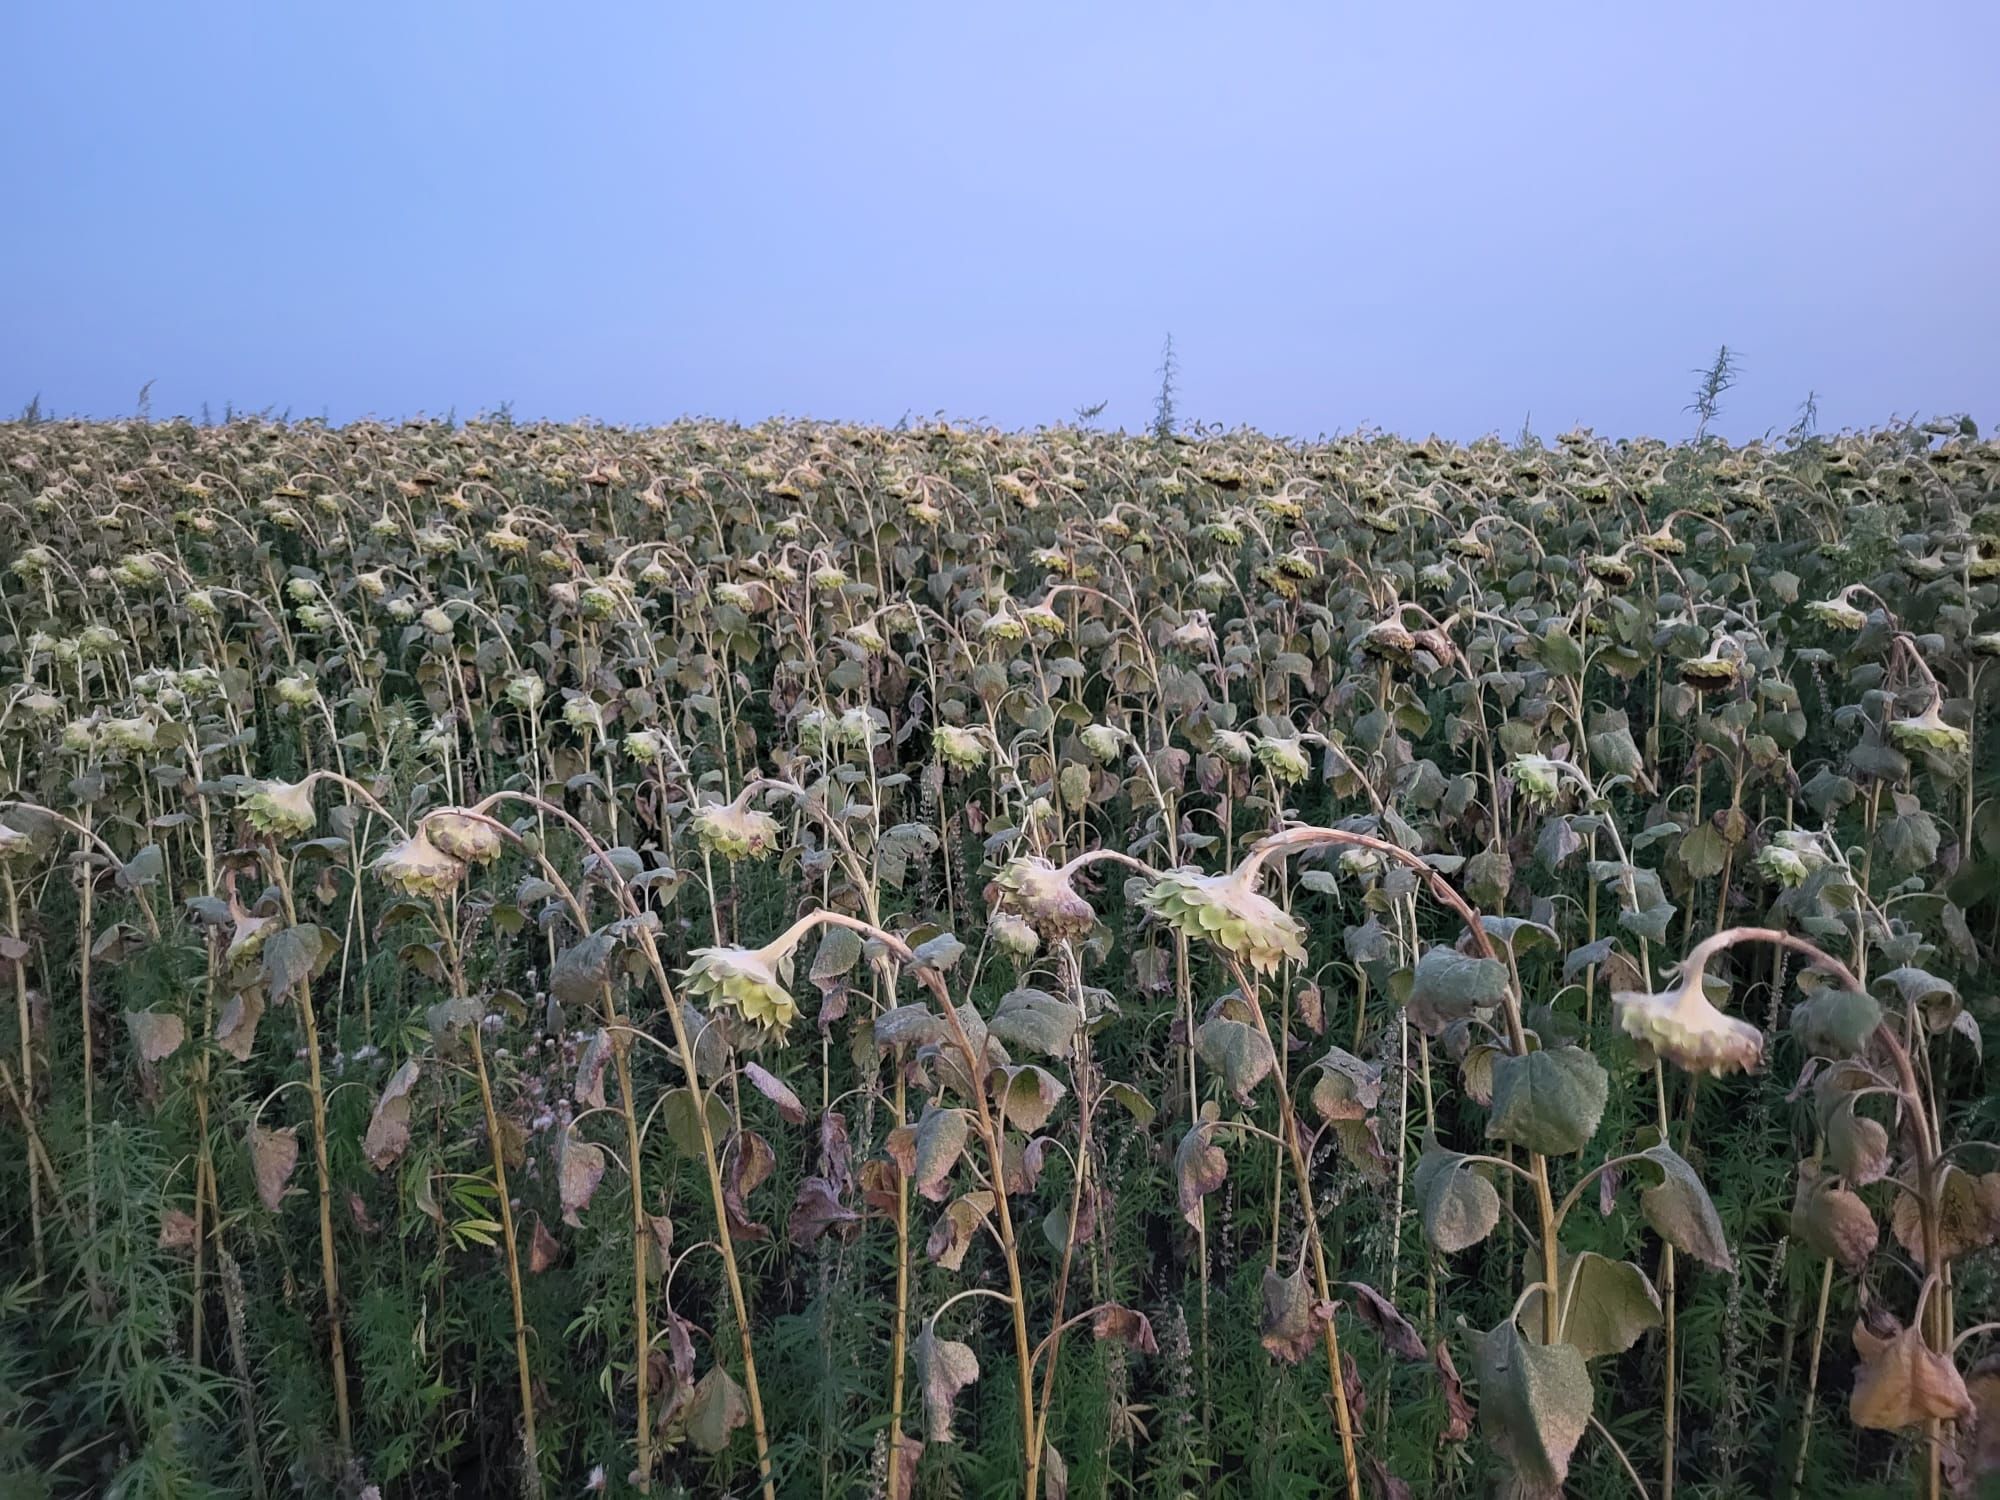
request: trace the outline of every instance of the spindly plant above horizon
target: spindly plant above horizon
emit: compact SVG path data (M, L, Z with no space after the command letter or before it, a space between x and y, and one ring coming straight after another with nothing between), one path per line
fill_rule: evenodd
M1767 443L1343 439L692 422L646 430L501 421L348 425L24 422L0 427L0 971L0 1494L42 1495L1352 1496L1974 1495L2000 1468L2000 1111L1982 1050L2000 921L2000 824L1988 665L2000 652L2000 450L1960 422Z

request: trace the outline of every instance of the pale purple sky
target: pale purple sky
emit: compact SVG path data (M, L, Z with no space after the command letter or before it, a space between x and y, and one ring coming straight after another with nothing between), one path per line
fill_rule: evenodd
M1031 426L1105 399L1108 424L1146 422L1163 336L1176 339L1183 416L1304 435L1368 424L1464 437L1521 427L1684 434L1693 368L1727 340L1745 359L1719 428L1737 437L1787 425L1810 387L1829 426L1965 410L2000 420L2000 5L1988 0L1881 3L1228 3L764 4L153 1L16 5L0 28L11 61L0 99L0 410L127 413L149 379L155 415L266 406L306 415L468 414L510 400L517 415L649 422L688 413L893 419L912 411Z

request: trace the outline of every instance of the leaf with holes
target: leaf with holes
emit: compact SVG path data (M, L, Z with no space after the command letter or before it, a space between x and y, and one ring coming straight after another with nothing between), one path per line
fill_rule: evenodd
M936 1444L953 1442L952 1423L955 1402L960 1392L979 1377L980 1368L973 1350L963 1343L939 1338L933 1325L926 1322L915 1342L913 1351L926 1412L928 1439Z

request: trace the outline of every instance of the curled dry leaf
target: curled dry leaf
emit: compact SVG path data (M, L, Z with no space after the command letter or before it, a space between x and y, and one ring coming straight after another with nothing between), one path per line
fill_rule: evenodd
M1894 1430L1914 1426L1932 1419L1956 1421L1973 1415L1974 1407L1966 1385L1949 1356L1929 1349L1918 1327L1898 1328L1884 1337L1857 1321L1852 1335L1860 1360L1850 1401L1850 1416L1858 1427Z
M1227 1159L1221 1149L1209 1142L1213 1122L1203 1121L1193 1126L1184 1137L1175 1155L1175 1171L1179 1206L1183 1217L1192 1227L1200 1225L1203 1198L1220 1187L1228 1173Z
M806 1117L805 1108L793 1090L781 1080L754 1061L746 1061L743 1065L743 1075L757 1091L776 1105L782 1118L789 1124L802 1124Z
M1264 1271L1261 1291L1262 1313L1259 1339L1265 1349L1284 1363L1296 1364L1306 1357L1321 1339L1332 1310L1314 1298L1302 1266L1289 1275L1282 1276L1268 1266Z
M573 1126L566 1130L558 1146L558 1185L563 1221L572 1227L581 1228L580 1213L588 1207L605 1171L605 1159L602 1149L583 1138Z
M156 1064L176 1052L185 1040L185 1025L177 1015L161 1011L126 1011L125 1017L141 1060L148 1064Z
M608 1029L601 1027L594 1031L579 1053L572 1093L577 1102L591 1108L605 1108L604 1075L612 1055L612 1040Z
M550 1232L544 1220L538 1214L530 1238L528 1268L531 1273L540 1274L551 1268L559 1259L561 1251L560 1244Z
M299 1147L296 1127L288 1127L272 1130L254 1124L249 1128L248 1143L258 1194L265 1207L273 1213L278 1211L288 1181L298 1161Z
M218 1047L238 1062L247 1061L253 1050L257 1031L265 1006L261 987L252 985L234 993L224 1005L215 1025L214 1039Z
M1116 1339L1135 1351L1150 1355L1159 1353L1150 1321L1142 1312L1117 1304L1108 1304L1095 1309L1092 1324L1096 1339Z
M787 1235L792 1244L799 1246L811 1244L830 1229L844 1229L859 1222L859 1214L843 1204L837 1188L827 1178L815 1176L804 1179L800 1185L788 1218Z
M963 1343L939 1338L933 1325L927 1321L915 1341L913 1351L925 1408L929 1441L948 1444L953 1441L952 1424L955 1402L960 1392L979 1377L980 1367L973 1350Z
M1356 1294L1355 1307L1360 1319L1376 1330L1389 1353L1406 1360L1421 1361L1429 1358L1429 1352L1422 1338L1390 1301L1369 1285L1358 1282L1345 1282L1344 1286Z
M377 1171L386 1170L397 1162L407 1148L410 1138L411 1091L422 1072L419 1059L412 1057L405 1061L389 1079L375 1105L363 1143L363 1154Z

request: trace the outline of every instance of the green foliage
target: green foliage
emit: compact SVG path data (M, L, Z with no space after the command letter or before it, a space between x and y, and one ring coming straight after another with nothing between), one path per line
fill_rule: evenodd
M1170 341L1150 432L1008 434L948 424L566 427L495 418L433 424L15 422L0 427L0 1202L0 1497L637 1492L786 1495L983 1494L1318 1496L1360 1485L1445 1497L1543 1491L1734 1496L1904 1494L1927 1483L1930 1418L1970 1486L1992 1460L2000 1109L1983 1048L2000 892L1990 661L2000 654L2000 451L1958 423L1821 435L1809 407L1780 446L1711 439L1737 354L1700 373L1696 441L1413 442L1365 432L1302 445L1181 427Z

